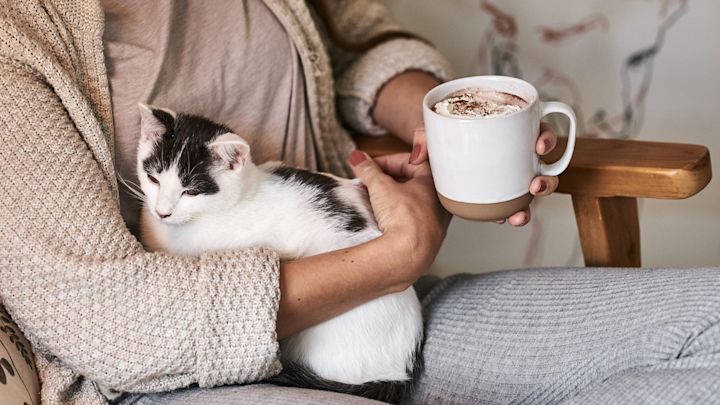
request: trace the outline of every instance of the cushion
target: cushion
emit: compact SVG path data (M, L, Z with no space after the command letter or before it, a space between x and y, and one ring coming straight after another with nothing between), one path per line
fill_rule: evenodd
M4 307L0 303L0 403L4 404L33 405L40 405L40 385L32 354L31 347L29 343L9 316Z
M198 404L209 405L253 405L257 404L274 405L384 405L385 403L354 396L332 392L308 389L283 387L267 384L239 385L208 388L191 388L165 393L142 395L132 395L120 404L147 405L194 405Z

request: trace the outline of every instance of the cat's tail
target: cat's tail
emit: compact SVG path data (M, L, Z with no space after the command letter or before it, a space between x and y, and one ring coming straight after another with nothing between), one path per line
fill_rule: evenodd
M389 403L397 404L401 401L403 397L407 397L412 389L412 380L402 381L375 381L364 383L359 385L342 383L325 379L319 376L310 370L295 363L290 363L284 362L283 367L283 371L278 375L264 381L265 382L281 386L307 388L330 391L363 397Z

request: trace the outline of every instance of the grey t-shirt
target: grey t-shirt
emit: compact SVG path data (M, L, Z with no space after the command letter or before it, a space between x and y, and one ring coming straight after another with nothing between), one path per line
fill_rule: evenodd
M305 83L298 53L282 25L261 0L184 0L102 0L106 18L106 26L103 38L113 107L116 155L119 174L123 179L136 182L136 150L139 133L139 115L137 103L142 102L179 111L202 115L228 126L249 141L254 161L283 160L292 165L313 169L317 168L314 140L305 102ZM140 205L123 186L120 200L123 217L131 231L137 234Z

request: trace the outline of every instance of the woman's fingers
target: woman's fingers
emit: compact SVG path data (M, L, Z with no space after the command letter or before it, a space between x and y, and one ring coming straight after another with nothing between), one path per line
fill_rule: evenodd
M357 150L355 150L349 155L348 160L354 173L370 191L378 187L382 187L390 181L393 181L389 176L385 174L381 168L365 153Z
M529 189L530 193L536 196L546 196L551 194L557 189L559 182L558 178L555 176L536 176L531 182Z
M420 173L411 169L415 166L425 166L429 174L429 165L421 164L428 161L425 127L422 121L415 129L413 144L413 150L407 161L403 160L407 154L384 156L376 159L379 166L387 173L395 178L411 178ZM551 126L543 122L540 125L540 132L536 144L536 152L540 155L545 155L549 153L556 147L557 137ZM558 188L558 177L538 176L531 181L530 192L536 196L546 196L551 194ZM506 220L496 221L500 224L507 222L514 226L525 226L531 219L530 210L528 209L513 214Z
M400 154L386 155L375 158L375 161L384 172L396 179L408 179L423 176L430 175L430 169L428 164L409 164L410 153L402 153Z
M555 148L557 141L557 137L552 128L547 123L541 122L540 127L540 134L537 139L536 146L536 152L541 156L547 154Z
M426 135L425 131L424 122L421 121L416 127L414 132L413 143L413 147L412 152L409 158L409 163L416 165L422 164L428 160L428 156L426 142Z
M530 211L529 207L528 209L518 212L514 214L508 218L508 223L516 227L523 226L527 224L531 218Z

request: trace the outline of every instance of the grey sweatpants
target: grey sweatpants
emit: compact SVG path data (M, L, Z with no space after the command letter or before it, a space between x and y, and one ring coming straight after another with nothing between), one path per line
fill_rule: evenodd
M442 281L424 298L426 337L423 351L425 366L416 380L414 394L404 401L410 404L674 404L696 403L720 404L720 269L535 269L479 275L457 275ZM376 402L332 393L261 385L250 385L205 389L194 389L134 398L136 404L371 404Z

